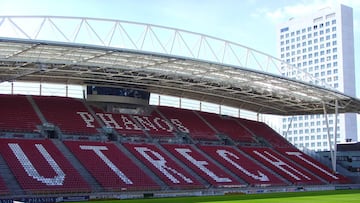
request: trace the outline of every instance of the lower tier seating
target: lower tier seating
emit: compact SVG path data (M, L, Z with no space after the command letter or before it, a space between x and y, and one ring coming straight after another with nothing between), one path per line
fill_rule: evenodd
M235 148L230 146L220 146L198 145L198 147L215 160L231 171L250 185L253 186L284 185L287 184L268 170L261 166L257 164L249 158L248 158Z
M123 145L130 151L160 178L164 182L170 187L174 189L181 189L202 188L204 187L198 180L185 170L156 146L152 144L136 144L124 143Z
M213 160L210 160L205 157L190 145L170 144L161 145L166 149L178 159L180 160L209 183L213 186L217 187L232 186L240 186L245 184L241 183L237 180L230 174L226 173L225 171L215 164Z
M339 174L335 174L327 167L315 160L311 157L296 149L292 147L290 148L276 148L277 151L284 155L288 158L294 161L307 169L318 176L330 183L349 183L350 181L346 178L343 176Z
M4 195L9 194L9 191L7 187L6 186L6 185L1 177L0 178L0 195Z
M152 190L160 188L152 179L143 172L143 170L136 166L131 159L126 156L123 152L118 149L114 143L91 142L87 141L64 141L64 143L92 175L100 184L105 190L110 191L146 190Z
M84 192L88 192L91 190L88 184L84 181L80 175L50 140L34 140L12 139L0 139L0 152L3 157L16 178L16 179L25 192L30 193L37 193Z
M250 155L254 158L289 181L294 184L324 184L323 182L309 172L303 169L301 166L297 165L283 157L270 148L264 147L241 147L240 149Z

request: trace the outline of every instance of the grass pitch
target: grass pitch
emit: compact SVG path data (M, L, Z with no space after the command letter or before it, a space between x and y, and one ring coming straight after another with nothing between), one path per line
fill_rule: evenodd
M170 203L235 203L360 203L360 190L337 190L335 191L329 191L307 192L281 193L254 194L244 195L232 195L216 196L194 197L165 198L134 199L130 200L113 200L95 201L98 203Z

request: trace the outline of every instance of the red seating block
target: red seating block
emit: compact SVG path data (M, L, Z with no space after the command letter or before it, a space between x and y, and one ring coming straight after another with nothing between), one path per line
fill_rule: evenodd
M303 167L304 167L316 175L329 182L330 183L350 183L350 181L345 177L339 174L334 174L329 168L317 161L311 157L296 149L292 147L290 148L277 148L275 149L283 155L299 164Z
M250 159L234 148L230 146L212 146L198 145L198 147L206 153L225 167L241 178L252 186L285 185L283 181L263 167L257 164Z
M0 195L4 195L9 194L9 192L8 188L7 188L5 183L1 177L0 178Z
M185 133L189 133L191 137L195 140L210 141L218 141L218 139L215 132L198 116L191 110L173 108L171 107L160 106L156 108L166 117L170 120L173 121L174 126L178 129L178 131Z
M33 96L34 100L43 114L47 121L59 127L63 133L68 134L82 134L91 135L98 134L97 128L99 128L99 124L92 118L92 122L85 122L80 113L86 113L88 116L92 117L89 113L84 105L81 100L76 99L72 98L59 97L41 96Z
M73 153L93 176L106 190L111 191L138 190L150 190L159 189L159 186L138 167L134 164L130 158L129 158L112 143L107 143L83 141L64 141L64 143Z
M244 185L238 181L231 175L227 173L219 167L211 160L210 160L205 157L191 146L189 145L163 144L165 145L162 145L178 159L180 160L188 166L199 175L213 186L221 187L226 186L239 186Z
M324 184L320 180L313 175L302 168L301 166L297 165L281 156L281 155L277 153L270 148L264 147L241 147L240 149L248 154L269 168L280 175L294 184Z
M129 150L150 169L163 181L169 186L174 189L182 189L203 188L203 186L191 175L173 160L162 151L153 144L138 144L124 143L124 146Z
M40 120L36 114L30 103L25 96L21 95L0 95L0 114L1 112L0 121L0 131L23 132L37 132L36 126L42 124Z
M88 192L91 190L88 184L84 181L80 175L65 157L61 153L51 141L47 140L31 140L9 139L1 139L0 144L0 153L4 158L20 185L26 192L31 193L78 192Z
M224 134L228 136L234 141L236 142L251 143L255 142L251 133L235 121L234 118L226 117L222 118L222 117L216 114L209 113L203 112L199 112L200 115L214 127L217 129L219 133Z
M282 147L286 146L288 147L292 147L292 146L285 138L280 135L274 130L270 127L264 123L256 121L249 120L243 119L238 118L238 121L245 126L251 131L253 132L255 136L261 137L263 138L273 146L275 147L278 146Z

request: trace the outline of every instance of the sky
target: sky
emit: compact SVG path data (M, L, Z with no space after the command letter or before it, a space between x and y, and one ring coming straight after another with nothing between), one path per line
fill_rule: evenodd
M139 22L176 28L204 34L231 41L260 51L275 56L277 55L276 34L277 25L290 19L300 17L326 7L331 7L340 3L348 6L353 7L355 48L355 59L357 90L357 97L360 98L360 0L354 0L249 0L0 0L0 15L7 15L11 16L28 15L68 16L102 18Z
M266 0L179 0L135 0L0 0L0 15L35 15L68 16L103 18L140 22L177 28L200 33L220 38L244 45L251 48L264 52L273 56L277 56L276 43L276 30L278 24L284 22L293 17L300 17L325 7L330 7L339 3L353 7L354 23L355 45L355 55L360 56L360 0L274 0L270 1ZM355 57L357 74L357 81L360 81L360 57ZM360 97L360 88L357 89L357 97Z

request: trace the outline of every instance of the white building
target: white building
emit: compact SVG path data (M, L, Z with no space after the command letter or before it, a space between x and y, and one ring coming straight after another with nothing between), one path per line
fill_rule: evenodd
M355 85L354 41L353 26L353 13L352 8L342 5L332 8L324 8L311 15L297 18L292 18L278 26L277 40L279 57L285 61L298 67L303 70L324 81L339 91L351 96L356 96ZM292 143L300 148L307 147L305 148L320 151L329 149L327 128L324 115L301 115L303 116L284 117L282 123L283 135ZM337 143L343 143L347 140L358 141L357 134L357 125L356 114L341 114L338 116L337 139ZM330 134L333 143L333 138L335 131L335 115L329 115L328 119ZM282 74L289 77L294 77L294 72L284 70Z

